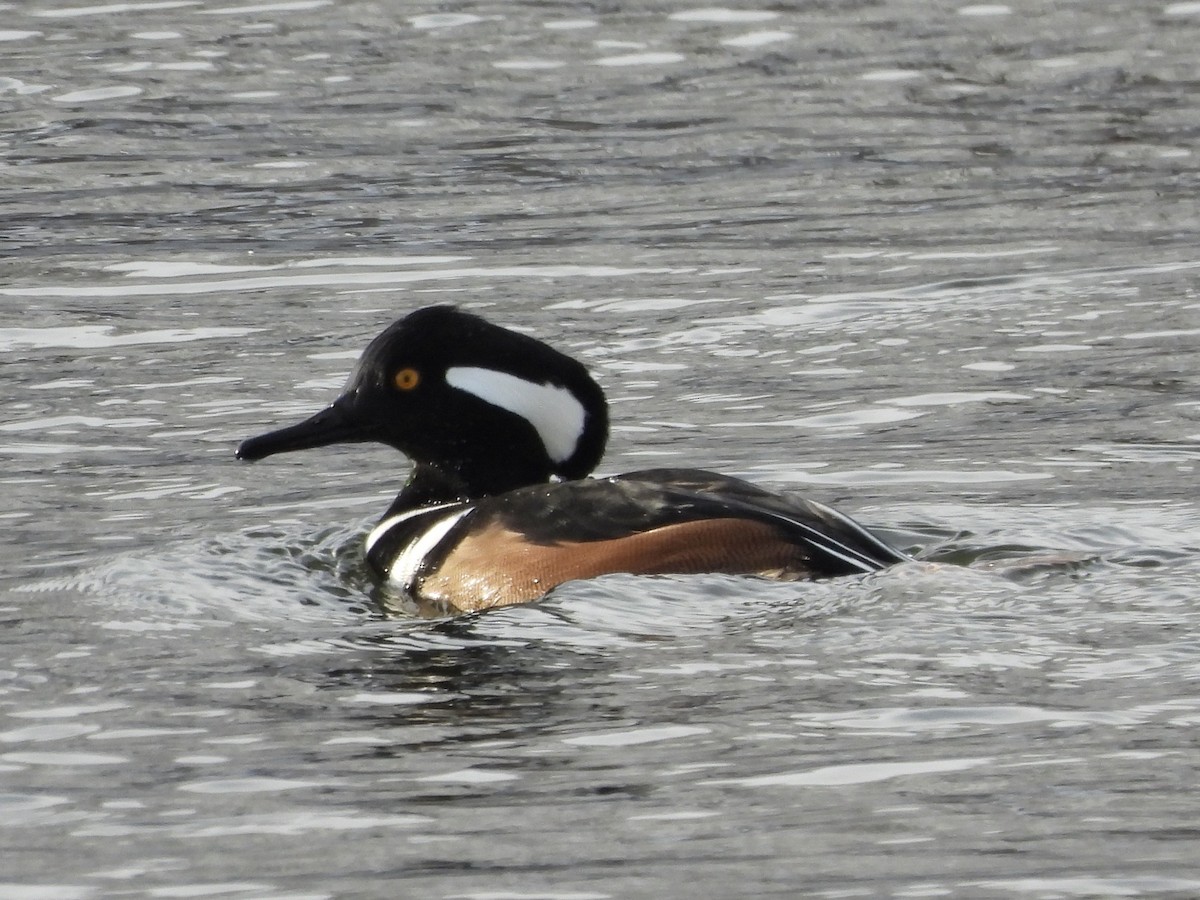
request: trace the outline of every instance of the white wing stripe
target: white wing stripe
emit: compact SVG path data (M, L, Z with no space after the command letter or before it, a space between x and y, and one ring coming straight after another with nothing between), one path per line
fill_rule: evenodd
M877 571L878 564L863 553L848 546L802 521L775 513L776 517L807 532L811 543L825 552L861 569L865 572ZM880 548L882 558L887 559L896 557L903 558L902 554L890 547L853 520L831 508L813 501L806 501L851 529L868 543Z

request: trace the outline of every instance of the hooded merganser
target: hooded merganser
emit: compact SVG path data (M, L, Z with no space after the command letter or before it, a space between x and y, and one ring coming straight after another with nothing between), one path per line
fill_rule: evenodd
M528 336L505 329L452 306L421 309L394 323L368 345L339 398L306 421L242 442L236 457L254 461L276 453L346 442L376 441L397 448L414 463L410 477L389 509L365 540L366 560L376 573L423 608L452 612L478 610L536 600L563 582L611 573L654 574L728 573L794 580L872 572L908 558L847 517L815 501L775 494L738 479L699 470L657 469L595 479L587 477L601 460L609 431L605 394L581 363Z

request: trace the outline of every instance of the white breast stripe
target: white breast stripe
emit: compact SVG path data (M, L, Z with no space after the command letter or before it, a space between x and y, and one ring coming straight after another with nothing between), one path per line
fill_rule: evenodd
M475 508L469 507L450 513L443 518L435 522L418 538L404 548L393 564L388 580L410 591L415 587L414 583L421 564L427 555L431 553L454 526Z
M373 529L366 539L366 552L391 528L405 520L441 509L454 508L431 523L429 527L402 549L390 568L388 580L406 591L411 591L415 586L414 582L422 562L440 543L454 526L474 510L474 506L453 503L427 507L403 513L387 518Z
M555 462L563 463L573 455L584 430L586 411L578 399L567 389L557 385L535 383L501 371L478 367L452 367L446 371L446 380L451 386L472 394L486 402L519 415L528 421L538 433L549 457Z
M443 503L410 510L386 518L378 523L366 537L365 542L364 553L370 553L375 543L388 531L394 526L402 522L437 510L460 505L456 503Z

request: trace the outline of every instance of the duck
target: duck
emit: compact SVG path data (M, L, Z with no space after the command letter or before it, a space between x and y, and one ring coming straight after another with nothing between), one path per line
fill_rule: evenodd
M658 575L729 574L790 582L871 573L910 559L853 519L815 500L774 492L734 477L698 469L663 467L595 478L609 437L609 407L604 391L583 364L531 335L500 326L453 305L420 308L394 322L368 344L337 399L304 421L249 438L238 445L235 457L249 463L277 454L344 443L377 442L398 450L412 463L406 482L364 542L365 561L380 583L428 613L460 614L536 601L567 582L613 574Z

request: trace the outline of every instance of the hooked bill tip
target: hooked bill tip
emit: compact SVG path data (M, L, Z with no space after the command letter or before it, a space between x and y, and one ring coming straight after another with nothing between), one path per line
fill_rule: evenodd
M251 438L240 443L236 449L235 454L235 458L241 461L252 462L261 459L266 454L256 451L256 439Z
M369 433L342 406L335 403L304 421L244 440L237 448L235 453L237 460L254 461L280 453L326 446L333 443L361 441L369 439Z

